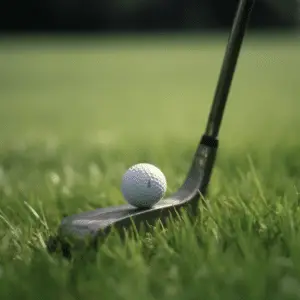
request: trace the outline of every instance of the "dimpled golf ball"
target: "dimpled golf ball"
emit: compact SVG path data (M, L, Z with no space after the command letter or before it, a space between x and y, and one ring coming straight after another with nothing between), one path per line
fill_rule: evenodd
M166 191L167 185L166 179L162 171L155 166L151 164L144 163L140 163L133 166L128 169L123 176L121 189L124 197L127 202L132 205L139 208L149 208L156 204L160 200L162 199Z

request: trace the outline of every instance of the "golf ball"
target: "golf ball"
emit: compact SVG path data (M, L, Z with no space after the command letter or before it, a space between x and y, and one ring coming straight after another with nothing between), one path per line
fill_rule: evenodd
M121 189L124 197L128 203L136 207L141 208L149 208L156 204L160 200L162 199L166 191L167 185L166 179L162 171L155 166L151 164L144 163L140 163L133 166L128 169L125 173L122 180L122 185Z

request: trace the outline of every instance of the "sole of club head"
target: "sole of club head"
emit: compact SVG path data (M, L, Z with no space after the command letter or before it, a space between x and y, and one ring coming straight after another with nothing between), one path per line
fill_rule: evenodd
M80 213L66 217L62 220L58 231L58 235L54 237L50 237L47 243L47 248L50 253L60 251L65 258L72 258L72 253L76 250L85 250L90 248L94 249L98 248L99 244L105 239L113 228L117 229L120 236L124 238L124 233L133 225L139 230L141 224L146 225L146 228L150 228L158 220L163 224L172 216L178 217L181 208L188 206L190 204L195 203L200 196L199 191L193 195L194 203L190 198L186 200L178 199L172 197L163 199L153 207L145 209L139 209L128 204L114 207L100 208L92 211ZM192 211L195 213L195 207Z
M65 217L61 222L59 229L59 235L62 237L66 237L73 240L86 240L86 238L93 238L107 235L111 229L115 228L119 230L123 228L127 229L134 224L138 229L141 223L152 226L157 220L161 220L162 222L170 216L178 213L178 209L189 205L192 198L195 202L200 197L200 193L196 191L192 194L187 191L189 197L185 199L177 193L169 198L163 199L153 206L145 209L137 208L128 204L117 206L96 209L92 211L85 212Z

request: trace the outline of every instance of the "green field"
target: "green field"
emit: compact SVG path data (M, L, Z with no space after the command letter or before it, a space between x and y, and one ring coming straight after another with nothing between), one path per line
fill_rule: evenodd
M88 38L83 39L23 37L1 40L0 50L0 300L41 299L45 300L98 299L150 300L161 299L279 300L300 298L300 141L299 96L300 44L296 37L271 37L250 35L245 42L234 80L220 135L220 149L207 198L211 205L206 209L201 208L201 217L194 226L186 222L174 222L167 230L158 229L151 235L142 234L138 240L129 240L123 245L117 235L112 235L99 251L95 261L66 261L58 256L50 256L45 249L46 237L55 232L63 215L123 203L120 187L123 172L130 166L139 162L150 162L160 167L167 177L169 194L175 191L183 181L199 138L204 129L226 42L226 36L206 37L197 36Z

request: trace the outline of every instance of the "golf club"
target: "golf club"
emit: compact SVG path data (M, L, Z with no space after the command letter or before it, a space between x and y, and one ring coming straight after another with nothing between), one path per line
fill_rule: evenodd
M224 111L240 50L250 16L255 0L240 0L237 9L227 46L214 97L205 132L202 137L194 155L192 164L185 180L181 187L173 194L169 197L162 200L152 207L145 209L136 208L128 204L119 206L96 209L92 211L80 213L75 215L65 217L62 221L59 228L57 237L49 239L48 246L48 250L52 252L56 251L57 247L61 247L64 256L70 256L71 246L65 242L68 237L72 236L72 240L81 240L87 237L90 237L95 246L100 237L105 237L113 228L117 229L120 234L133 225L139 228L141 224L152 225L158 220L164 222L171 216L177 216L181 208L187 208L192 216L197 214L199 202L200 198L205 196L215 160L218 146L218 136Z

